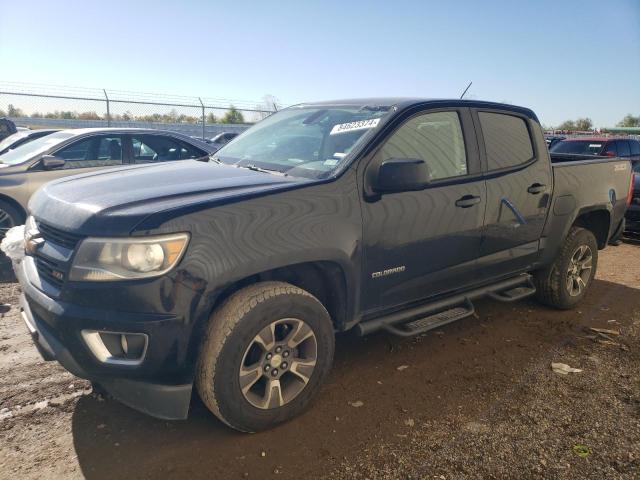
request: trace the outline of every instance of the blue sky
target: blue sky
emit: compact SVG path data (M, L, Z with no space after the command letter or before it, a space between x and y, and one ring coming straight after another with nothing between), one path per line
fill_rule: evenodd
M457 97L471 79L471 98L504 101L534 108L544 124L555 125L568 118L590 116L597 126L612 125L628 113L640 114L640 0L574 1L355 1L187 1L99 1L0 0L0 80L251 100L259 100L265 93L273 94L287 104L308 100L373 96Z

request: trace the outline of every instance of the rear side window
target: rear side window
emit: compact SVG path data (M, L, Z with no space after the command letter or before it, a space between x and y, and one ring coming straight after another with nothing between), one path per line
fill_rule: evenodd
M630 147L628 142L624 140L619 140L618 142L617 140L618 148L618 155L621 157L627 157L631 155Z
M159 135L142 135L132 137L133 157L133 163L138 164L179 160L181 159L198 158L204 156L205 152L173 138Z
M534 155L530 136L526 123L522 118L510 115L484 112L478 113L484 139L489 171L516 166L531 160Z

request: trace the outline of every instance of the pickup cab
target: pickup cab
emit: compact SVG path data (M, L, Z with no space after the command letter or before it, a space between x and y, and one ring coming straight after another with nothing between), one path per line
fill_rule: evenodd
M473 302L482 296L508 303L534 294L548 306L569 309L581 301L594 280L599 253L621 221L628 205L631 174L629 160L566 156L552 164L537 116L527 108L477 101L390 98L311 103L288 107L260 122L212 155L208 163L194 161L129 167L69 177L46 184L30 199L25 238L26 257L15 267L23 292L21 299L24 320L45 360L56 360L75 375L91 380L123 403L164 420L187 418L194 384L206 406L225 424L242 431L260 431L292 418L308 405L331 369L335 333L352 330L363 336L379 330L408 337L474 314Z

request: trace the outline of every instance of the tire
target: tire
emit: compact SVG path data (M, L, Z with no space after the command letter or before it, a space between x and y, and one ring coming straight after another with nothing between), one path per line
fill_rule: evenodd
M196 365L196 387L205 405L222 421L234 429L246 432L265 430L288 420L302 412L319 389L332 365L335 339L331 318L322 304L311 294L288 283L271 281L251 285L233 294L211 315ZM241 366L244 372L254 372L241 378ZM278 377L273 379L275 369ZM290 346L299 341L296 347Z
M21 211L11 204L5 201L0 200L0 239L5 237L6 230L14 226L23 224L25 221L25 215Z
M596 274L598 257L597 240L591 231L578 227L572 227L569 232L561 249L553 264L547 269L537 272L534 276L538 300L545 305L561 309L570 309L580 302L587 292ZM582 267L576 266L572 260L580 260L575 263L581 263ZM583 251L585 256L581 258L579 250ZM577 278L578 275L582 280L582 286ZM586 261L590 255L591 261ZM589 263L590 267L584 269ZM569 281L571 276L574 281Z

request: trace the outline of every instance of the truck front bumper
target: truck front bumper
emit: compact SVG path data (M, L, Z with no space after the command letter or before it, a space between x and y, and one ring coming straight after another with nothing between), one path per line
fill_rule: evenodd
M15 271L23 291L20 298L21 315L39 352L46 361L56 360L72 374L99 384L116 399L132 408L161 419L185 419L188 414L193 382L188 368L176 369L170 347L176 344L167 342L191 334L185 330L185 323L175 316L163 314L146 314L97 311L91 308L70 304L52 299L36 288L29 280L29 257L16 265ZM80 333L85 330L143 333L148 336L148 346L143 361L134 366L103 363L95 356Z

